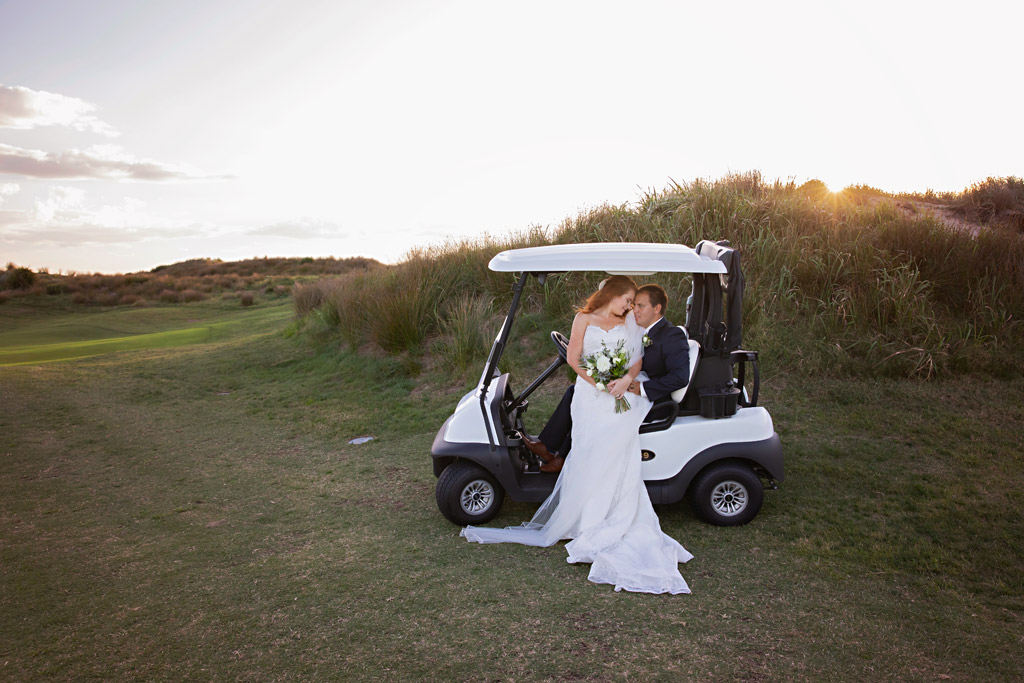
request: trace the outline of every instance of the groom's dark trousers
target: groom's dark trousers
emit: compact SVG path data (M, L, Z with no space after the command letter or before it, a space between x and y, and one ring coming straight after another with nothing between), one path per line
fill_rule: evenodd
M571 384L566 390L559 404L538 437L552 454L557 453L564 456L568 453L571 446L571 403L574 392L575 384Z
M642 368L649 378L643 385L644 393L654 404L669 399L672 392L686 385L689 378L689 348L687 335L663 318L647 333L651 343L644 351ZM569 386L539 437L551 453L557 453L563 456L567 455L571 447L571 405L575 384Z

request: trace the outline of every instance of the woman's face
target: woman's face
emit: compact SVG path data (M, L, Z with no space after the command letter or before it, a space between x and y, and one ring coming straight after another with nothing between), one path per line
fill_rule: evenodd
M609 304L609 312L614 315L622 317L632 309L635 292L629 291L611 300Z

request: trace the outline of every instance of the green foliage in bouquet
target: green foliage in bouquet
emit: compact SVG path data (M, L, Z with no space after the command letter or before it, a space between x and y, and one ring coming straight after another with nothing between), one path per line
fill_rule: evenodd
M581 365L586 371L587 375L595 379L598 390L605 391L608 383L626 375L630 365L630 359L625 350L625 340L620 340L614 349L609 349L606 344L602 341L602 349L595 353L581 358ZM624 397L616 398L616 413L621 413L631 409Z

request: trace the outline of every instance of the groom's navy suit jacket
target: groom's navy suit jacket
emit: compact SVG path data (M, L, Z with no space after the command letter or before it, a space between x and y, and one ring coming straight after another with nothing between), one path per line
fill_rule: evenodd
M643 383L643 391L652 402L656 403L670 396L672 392L688 384L690 363L688 339L684 331L662 318L647 333L651 343L644 351L642 370L651 378Z
M643 383L643 391L653 404L664 400L674 391L686 385L689 378L689 348L687 336L682 330L662 318L647 334L652 343L644 349L642 368L650 379ZM552 453L567 454L571 447L571 403L574 387L573 383L566 391L560 403L538 437Z

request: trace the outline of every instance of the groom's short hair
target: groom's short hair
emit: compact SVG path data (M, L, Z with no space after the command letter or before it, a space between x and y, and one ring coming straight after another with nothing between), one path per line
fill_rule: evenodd
M660 306L663 314L667 307L667 295L664 289L660 286L656 284L646 284L638 289L638 293L644 293L648 296L651 306Z

